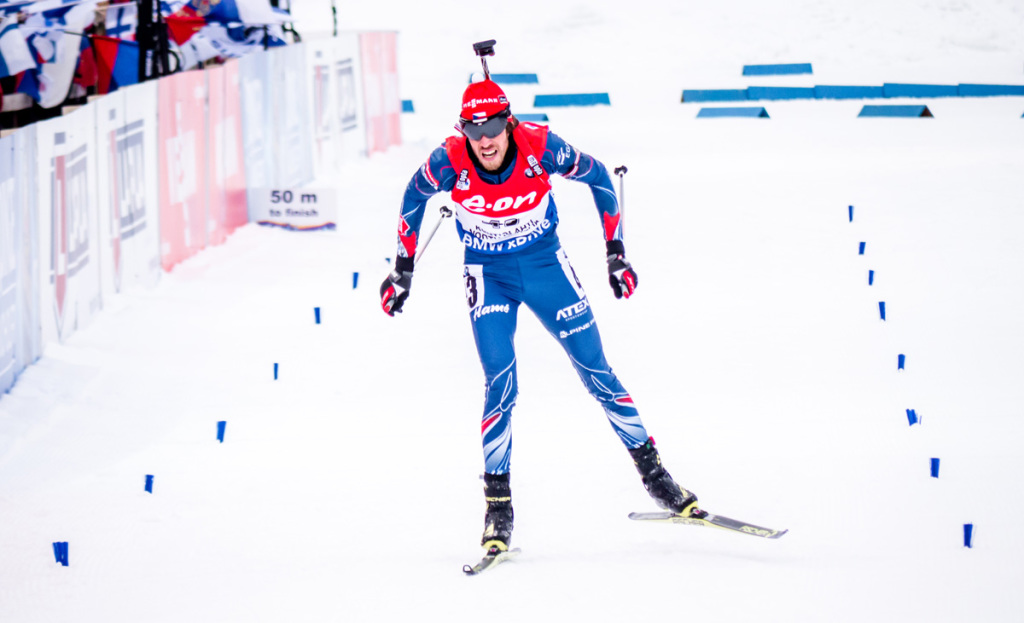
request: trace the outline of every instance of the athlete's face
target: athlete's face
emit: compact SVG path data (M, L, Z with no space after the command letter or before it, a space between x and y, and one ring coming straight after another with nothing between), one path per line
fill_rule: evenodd
M504 159L508 148L508 135L507 131L503 131L494 138L483 136L478 140L468 139L475 155L486 171L497 171Z

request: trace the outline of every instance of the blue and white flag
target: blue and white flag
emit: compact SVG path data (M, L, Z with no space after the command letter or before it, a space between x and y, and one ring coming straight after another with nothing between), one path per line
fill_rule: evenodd
M107 36L130 41L136 41L137 15L137 5L135 3L110 6L106 11L105 26Z
M43 14L29 16L24 26L35 30L35 37L29 41L44 62L40 67L38 77L40 98L39 105L45 108L53 108L63 103L69 92L81 52L82 32L92 24L98 0L87 0L72 5L66 0L49 0L32 6L43 6Z
M35 69L36 65L31 51L18 25L17 17L9 17L0 20L0 77L15 75L29 69Z
M215 22L226 24L238 22L255 25L280 24L288 21L288 17L274 11L268 0L222 0L215 2L208 0L190 0L189 5L198 15L204 18L209 22Z
M50 63L55 61L57 45L63 36L64 23L62 19L49 19L41 13L29 15L21 27L25 38L36 59L40 63Z

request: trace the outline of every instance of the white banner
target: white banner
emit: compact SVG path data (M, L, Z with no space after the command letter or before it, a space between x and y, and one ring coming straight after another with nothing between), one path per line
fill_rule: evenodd
M95 205L96 192L95 110L90 104L67 115L37 124L37 191L38 195L41 321L43 343L63 341L77 329L88 324L102 307L99 282L98 235L97 211Z
M139 286L150 287L159 282L160 268L157 206L157 148L156 131L157 87L154 81L117 90L93 103L96 113L98 240L101 288L104 297L131 287Z
M367 153L365 108L362 104L364 95L362 86L363 80L359 47L359 36L355 33L342 33L336 39L336 48L334 68L336 100L336 119L341 132L340 143L340 154L342 162L364 157Z
M269 100L272 105L271 124L274 140L272 153L276 161L272 186L279 187L298 187L313 180L311 126L309 122L304 43L270 49L266 53L270 60L269 83Z
M366 154L366 140L362 99L362 73L359 58L358 34L344 33L335 38L323 39L307 43L307 70L309 74L309 111L307 115L311 119L314 163L317 178L337 173L343 163Z
M21 369L17 367L16 354L16 347L19 337L17 297L19 252L16 219L19 211L16 173L14 163L14 150L15 136L0 139L0 392L7 391L13 384L15 374Z

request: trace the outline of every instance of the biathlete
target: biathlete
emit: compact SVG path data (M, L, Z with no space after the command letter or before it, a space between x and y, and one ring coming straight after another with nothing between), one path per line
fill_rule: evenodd
M616 298L629 298L638 286L637 274L625 257L618 201L609 174L601 162L580 151L543 126L519 122L511 113L506 94L490 79L470 84L464 92L458 126L461 135L448 138L413 176L406 189L401 207L395 267L380 287L382 309L391 316L401 311L410 291L418 236L428 199L439 192L450 192L455 208L457 231L465 246L464 279L470 320L486 382L482 427L486 510L482 546L492 552L508 550L514 524L510 485L511 415L518 394L514 338L519 307L525 304L565 350L588 391L599 402L613 428L629 452L650 495L661 507L684 515L696 507L696 495L679 486L667 472L631 398L606 361L595 319L587 298L556 233L558 215L549 178L553 173L591 186L606 241L609 281Z

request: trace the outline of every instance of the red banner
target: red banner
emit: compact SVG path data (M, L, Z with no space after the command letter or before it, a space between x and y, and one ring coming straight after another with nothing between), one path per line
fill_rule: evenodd
M224 65L207 70L209 95L209 121L208 160L210 164L209 187L209 245L221 244L231 232L248 221L245 179L243 160L241 119L241 104L239 94L238 62L234 60Z
M205 111L206 103L206 73L197 71L180 73L160 79L158 92L159 104L159 134L158 143L163 164L160 168L160 216L161 260L163 268L168 271L178 263L206 247L206 204L207 184Z
M361 53L367 138L367 154L386 150L389 146L401 144L401 104L398 86L397 63L397 34L392 32L360 33L360 49Z

